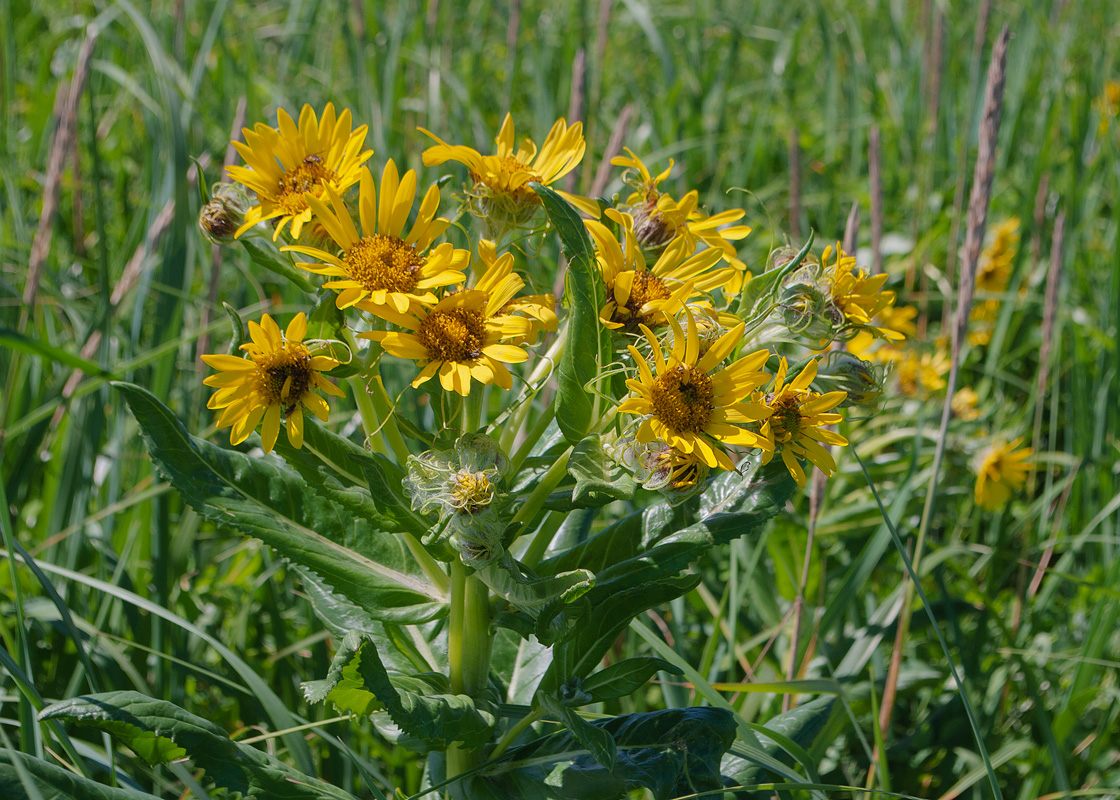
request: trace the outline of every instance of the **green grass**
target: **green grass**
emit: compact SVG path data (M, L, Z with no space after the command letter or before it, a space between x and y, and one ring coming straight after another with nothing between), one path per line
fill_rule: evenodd
M369 125L376 166L389 157L418 169L427 127L448 141L485 146L510 108L520 132L540 137L567 111L573 59L585 47L587 153L576 187L587 191L620 111L635 104L626 143L652 165L676 159L671 189L698 187L709 208L744 206L754 230L740 253L757 266L790 230L788 140L796 127L802 148L802 228L823 244L840 237L851 202L861 205L863 246L869 245L867 138L872 123L881 128L885 231L905 245L885 263L904 300L926 309L933 343L952 287L944 280L955 188L971 176L981 84L991 43L1004 21L1013 32L990 222L1019 216L1023 239L990 346L967 350L960 381L981 394L982 419L952 422L920 573L935 624L915 605L908 637L895 644L906 569L890 530L912 548L931 471L941 400L891 397L873 417L845 427L886 508L887 525L856 459L846 453L823 498L806 586L800 586L810 505L805 496L768 531L696 566L703 587L643 622L620 646L622 655L653 653L691 665L690 685L659 684L617 703L623 712L695 703L728 703L746 724L769 721L792 691L720 691L712 685L784 681L791 653L790 608L803 587L805 620L794 657L802 678L829 682L795 686L800 706L830 686L844 707L826 741L803 742L829 798L867 784L891 651L902 648L899 692L870 787L921 797L993 797L964 708L968 700L1004 798L1110 794L1120 782L1120 645L1115 624L1120 602L1117 376L1120 372L1120 245L1115 207L1120 189L1120 123L1101 130L1097 97L1116 74L1119 15L1110 1L994 3L987 40L974 56L977 3L946 7L938 116L929 120L923 53L933 33L917 2L613 2L604 52L597 51L599 2L522 2L515 49L507 48L509 3L418 3L291 2L73 3L67 6L0 0L0 369L5 568L0 570L0 726L22 752L57 755L90 776L111 759L102 739L32 722L40 703L100 689L131 689L175 701L245 739L333 715L302 703L298 681L323 677L333 649L290 570L261 545L203 522L155 476L110 376L139 383L166 401L194 432L212 431L197 353L200 336L220 353L231 332L220 306L210 308L211 249L195 231L198 197L187 171L197 157L217 181L239 97L246 97L248 124L275 121L275 108L335 102ZM363 797L419 790L421 765L360 721L335 722L268 741L290 762ZM54 96L70 79L87 24L100 27L63 177L51 245L33 306L22 303L55 125ZM969 461L981 431L1034 437L1039 407L1037 486L997 514L973 505ZM241 310L295 302L299 296L233 250L223 250L216 296ZM1054 218L1066 212L1065 255L1049 387L1037 396L1042 305ZM183 770L149 769L118 753L145 788L170 799L186 791ZM109 300L134 256L144 268L116 305ZM1035 224L1036 195L1044 175L1049 185L1040 227ZM168 202L174 213L158 237L150 232ZM333 420L341 430L354 412L339 404ZM86 372L68 394L63 390L78 365ZM76 360L94 333L101 343ZM31 558L10 558L18 543Z

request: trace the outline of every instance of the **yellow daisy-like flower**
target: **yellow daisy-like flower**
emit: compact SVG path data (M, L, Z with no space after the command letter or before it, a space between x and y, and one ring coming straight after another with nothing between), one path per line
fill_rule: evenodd
M1108 131L1112 119L1120 113L1120 81L1110 79L1106 84L1101 94L1095 99L1093 105L1100 111L1099 132L1103 135Z
M872 276L865 268L856 267L856 257L847 255L837 242L835 250L830 245L822 252L821 262L827 269L825 277L829 283L832 303L843 317L842 325L850 329L867 331L876 337L892 341L902 341L905 337L901 332L873 324L873 319L895 304L896 297L894 291L882 290L889 276L884 273ZM828 263L835 252L835 262L829 267Z
M770 447L765 438L740 426L755 423L768 417L773 411L763 405L744 401L756 387L767 381L768 376L760 370L770 353L761 350L742 357L720 370L719 366L742 341L745 326L741 324L723 336L701 356L696 324L689 314L686 331L670 316L668 321L673 330L673 347L666 357L652 331L645 325L639 326L652 350L656 373L652 372L646 358L631 344L628 348L638 370L638 378L625 381L636 394L618 405L619 412L644 416L635 436L637 442L644 443L658 439L685 454L692 454L709 467L733 470L735 466L721 445L727 444L763 448Z
M889 341L898 342L917 335L917 328L914 321L918 313L918 308L911 306L889 306L882 309L874 321L876 328L898 335ZM874 344L878 339L870 331L860 330L847 344L847 350L861 359L876 361L883 361L883 356L892 355L893 348L881 347L876 351Z
M1028 460L1033 451L1030 447L1019 449L1023 441L1021 437L1009 443L1001 442L995 443L981 452L973 467L977 475L974 494L976 503L982 508L992 510L1005 506L1010 499L1013 492L1022 489L1030 466Z
M995 225L993 240L982 253L975 281L976 289L983 292L1000 293L1006 291L1011 275L1012 263L1017 252L1020 239L1020 221L1016 216Z
M426 167L453 161L464 164L468 168L476 195L488 202L481 215L504 214L513 225L526 222L540 206L540 199L528 185L533 182L549 186L570 172L581 162L586 146L582 134L582 123L577 122L569 127L563 118L556 121L539 150L531 139L525 138L515 151L515 132L511 115L507 112L496 140L497 152L486 156L473 148L462 145L450 145L426 129L418 129L439 143L423 151L422 158ZM598 216L598 204L561 192L562 196L582 211Z
M423 369L411 383L414 388L438 374L443 388L465 396L469 394L472 379L484 384L494 384L506 390L512 389L512 377L505 364L525 362L529 353L510 342L522 342L532 335L532 323L526 318L503 313L503 309L517 290L516 283L497 279L489 290L467 289L450 294L433 307L420 305L405 315L383 307L377 311L379 316L403 328L406 332L376 331L361 333L359 337L378 341L390 355L417 361Z
M653 265L649 267L636 239L633 216L607 211L619 223L624 235L625 249L606 226L596 220L584 220L597 248L597 259L606 289L606 302L600 310L600 318L605 327L636 333L640 327L657 328L665 325L668 317L688 301L714 289L725 286L735 278L735 271L729 267L713 269L723 258L722 252L712 247L696 252L683 237L676 239L667 246Z
M232 425L230 440L233 445L242 443L263 419L261 438L265 452L271 452L277 441L282 414L285 419L288 439L295 448L302 447L304 426L302 406L306 407L323 421L327 421L329 409L325 400L315 393L316 389L330 395L343 396L343 392L320 375L340 363L332 357L312 354L303 340L307 330L307 317L301 312L293 318L283 333L268 314L263 315L260 324L249 321L250 342L240 345L249 358L218 354L201 356L203 362L221 372L205 379L203 384L218 388L206 406L211 409L222 409L216 424L220 428Z
M754 399L772 410L772 414L762 423L761 431L772 447L764 452L762 464L769 463L775 453L780 450L783 462L793 478L803 489L806 485L806 476L799 459L805 458L815 465L827 476L831 477L837 467L832 455L822 444L844 446L849 443L846 438L822 426L842 422L842 416L832 411L844 401L847 395L845 391L834 391L823 394L813 391L810 387L817 374L818 364L816 359L810 361L796 378L786 383L788 365L784 356L769 392L756 394Z
M400 176L391 158L383 169L379 199L376 185L368 169L362 169L360 179L359 215L362 231L360 236L343 199L329 186L325 193L330 205L309 194L308 202L325 229L341 250L338 256L314 247L295 245L282 248L316 258L319 264L299 263L300 267L312 272L336 278L323 286L340 291L335 303L340 308L356 307L377 314L386 307L402 314L419 305L434 305L438 300L432 288L457 284L466 279L462 270L469 261L470 253L446 243L429 250L433 241L450 226L449 220L435 216L439 203L439 188L434 184L427 190L411 230L405 235L404 229L416 195L417 177L413 169Z
M980 414L979 403L979 397L975 390L970 387L963 387L955 392L951 400L950 406L954 416L965 421L973 421L979 418Z
M233 179L255 191L259 202L246 212L244 222L236 233L236 237L263 220L278 219L273 237L274 241L290 221L292 238L298 239L304 225L311 220L313 214L306 195L320 196L327 186L340 193L359 180L359 168L373 154L372 150L362 150L367 130L365 124L351 131L351 113L346 109L337 117L332 103L328 103L319 119L309 105L304 105L297 125L283 108L277 111L278 129L257 122L254 130L243 129L244 142L232 142L248 166L231 166L226 169Z
M737 294L750 277L745 264L738 257L734 242L741 240L750 234L752 229L745 225L731 225L746 216L745 209L732 209L710 216L698 209L698 191L690 191L677 200L658 188L658 184L669 176L674 163L670 158L669 167L654 177L643 162L629 148L625 148L627 155L613 158L611 164L634 170L623 179L635 189L625 200L626 209L634 218L638 241L644 247L660 247L681 236L694 250L699 242L722 252L725 260L737 271L725 290L730 294Z
M881 357L893 361L901 391L907 396L925 398L945 388L946 384L944 377L949 371L951 364L948 354L939 349L933 353L919 353L909 349L904 351L893 348L882 348L879 352L886 354Z
M558 319L555 309L555 300L553 294L528 295L516 296L526 285L521 277L513 273L514 257L512 253L497 254L494 241L483 239L479 241L479 255L485 267L485 271L473 288L487 293L510 297L502 309L502 313L521 316L528 319L530 330L524 340L510 341L514 344L535 343L541 331L557 331Z

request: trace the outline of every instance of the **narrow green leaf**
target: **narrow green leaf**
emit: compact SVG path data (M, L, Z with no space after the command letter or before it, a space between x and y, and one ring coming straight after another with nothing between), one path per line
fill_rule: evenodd
M81 776L64 768L12 750L0 750L0 796L8 800L156 800L156 796L135 789L119 787L110 787Z
M114 374L106 370L99 365L67 350L6 328L0 328L0 345L18 351L37 356L49 362L55 362L74 369L78 369L87 374L111 378Z
M155 466L199 514L219 525L236 528L265 542L286 558L311 571L375 619L408 623L426 621L447 613L446 598L425 579L403 543L394 535L378 530L370 520L352 517L345 509L318 495L298 476L270 460L252 458L238 452L222 449L190 435L174 415L148 391L132 384L116 384L137 419Z
M806 751L826 728L836 706L835 698L817 698L788 712L777 715L762 725L748 724L751 729L759 734L763 751L775 760L797 761L805 771L810 782L819 783L815 761ZM753 785L759 783L770 782L783 777L760 765L753 754L740 754L732 747L732 752L724 756L722 768L725 775L737 785Z
M592 389L601 367L610 361L610 336L599 320L599 310L605 295L591 240L581 219L574 209L553 190L538 183L531 183L530 187L539 195L551 222L561 240L564 255L568 262L565 290L565 303L568 309L567 340L557 368L556 421L569 443L575 444L586 436L593 420L597 418L597 404Z
M588 702L600 702L630 695L642 687L656 672L661 671L676 675L682 674L678 668L663 659L652 657L636 657L617 662L583 680L581 689L591 698Z

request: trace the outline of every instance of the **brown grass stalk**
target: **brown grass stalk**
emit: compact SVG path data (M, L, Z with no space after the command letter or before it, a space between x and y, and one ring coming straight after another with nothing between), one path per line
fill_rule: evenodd
M569 125L583 119L586 81L586 55L584 50L581 46L577 51L573 61L567 121ZM575 192L579 171L573 169L563 180L564 191Z
M801 206L800 201L801 187L799 130L795 129L790 132L789 151L789 171L790 193L789 205L790 227L790 235L796 241L800 239L800 224Z
M869 151L868 155L869 163L870 199L871 233L872 269L874 275L883 272L881 245L883 231L880 132L877 125L872 125L869 134Z

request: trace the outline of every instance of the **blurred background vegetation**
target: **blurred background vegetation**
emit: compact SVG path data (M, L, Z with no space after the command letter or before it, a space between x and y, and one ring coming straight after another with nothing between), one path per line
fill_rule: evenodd
M180 0L42 3L0 0L0 406L4 555L0 578L0 726L16 748L73 761L104 761L104 743L32 723L37 706L88 691L131 688L176 702L362 796L418 789L421 765L355 720L307 728L307 751L290 753L273 733L331 713L302 703L298 681L322 677L334 648L284 564L255 542L201 522L152 471L133 422L108 381L134 380L167 401L192 431L213 433L198 353L224 351L231 333L221 300L253 314L296 298L234 250L216 251L196 233L198 168L217 181L236 122L274 124L276 110L333 102L369 125L375 172L387 157L421 170L422 127L485 152L508 108L521 135L543 136L557 116L583 119L589 150L572 188L590 191L614 130L653 168L675 159L671 191L698 187L709 210L744 206L754 230L740 253L758 273L772 247L816 233L820 244L840 238L853 202L862 213L861 264L871 260L869 134L880 133L884 265L903 301L920 307L916 352L934 353L953 278L990 46L1004 22L1012 32L990 222L1019 217L1022 237L989 343L968 349L960 383L977 391L979 420L953 420L920 572L933 612L959 671L1005 797L1117 796L1120 781L1118 425L1120 258L1116 204L1120 181L1117 48L1120 14L1112 0L1006 2L553 0L442 2ZM638 625L619 651L674 655L697 668L685 685L657 684L620 704L625 711L708 702L717 690L755 723L824 693L842 710L805 740L830 797L864 784L919 797L992 796L945 654L922 611L899 636L905 568L857 460L848 452L813 510L806 495L764 537L736 542L722 557L695 566L706 579L698 591ZM943 396L892 390L880 411L845 428L907 547L920 525ZM1006 509L984 513L972 503L970 459L986 435L1024 436L1039 466ZM1044 293L1057 215L1065 213L1057 314L1045 362L1040 357ZM125 770L165 798L191 791L184 768L152 771L130 761ZM901 662L886 729L879 722L892 654ZM745 682L783 683L793 663L803 684L739 692ZM334 406L335 430L354 433L352 408ZM802 597L803 626L795 637L790 620ZM613 170L605 195L622 188ZM809 518L816 534L806 559Z

